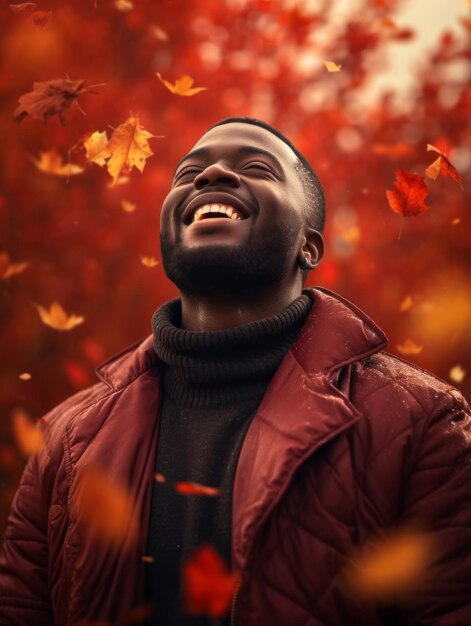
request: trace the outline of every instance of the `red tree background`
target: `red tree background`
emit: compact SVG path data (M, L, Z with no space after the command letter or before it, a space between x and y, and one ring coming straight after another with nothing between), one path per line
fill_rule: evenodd
M1 373L0 517L3 523L25 462L13 438L11 416L20 407L37 419L65 397L94 382L94 367L105 359L150 332L150 315L159 305L177 293L160 266L146 267L140 257L158 257L159 209L169 187L175 163L210 125L228 115L258 116L280 128L308 156L326 189L328 211L325 258L307 284L329 287L357 304L383 328L391 341L387 349L455 384L469 399L471 395L471 222L469 212L471 173L471 85L471 18L457 22L455 33L443 33L430 52L406 71L415 76L413 88L398 98L393 90L371 98L371 82L386 69L386 56L392 45L410 45L414 40L414 25L395 21L403 0L361 0L354 11L340 10L338 1L188 0L39 0L37 11L52 11L52 15L13 12L5 3L0 10L0 42L3 67L0 77L0 254L9 254L10 263L29 263L24 270L13 275L0 266ZM138 115L144 128L159 138L149 140L155 155L149 158L142 174L135 169L115 186L105 168L88 163L79 142L89 133L119 127L131 114ZM421 176L437 155L426 150L427 143L442 148L461 174L464 190L449 177L427 178L429 212L403 219L389 208L385 190L392 189L398 168ZM20 97L38 82L67 78L101 86L79 96L79 105L71 104L63 126L56 114L46 124L27 116L18 124L12 120ZM85 317L84 323L62 333L42 323L36 305L48 308L56 300L67 312ZM35 165L40 153L53 149L85 170L70 177L43 172ZM187 74L206 90L189 97L172 94L156 76L156 71L171 82ZM338 72L328 72L324 60L342 66ZM136 206L134 211L123 210L123 200Z

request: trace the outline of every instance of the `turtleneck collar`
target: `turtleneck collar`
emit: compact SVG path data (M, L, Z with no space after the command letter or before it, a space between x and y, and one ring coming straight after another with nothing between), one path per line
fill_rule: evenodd
M197 332L181 329L181 300L177 299L165 303L153 314L152 323L155 353L167 366L163 379L164 393L179 404L196 408L204 408L220 405L230 401L248 399L263 393L285 354L301 328L312 305L312 300L304 293L280 312L270 317L222 330Z

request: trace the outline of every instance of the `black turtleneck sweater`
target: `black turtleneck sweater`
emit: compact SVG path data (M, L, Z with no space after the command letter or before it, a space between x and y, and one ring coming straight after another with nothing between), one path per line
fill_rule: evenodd
M204 544L212 544L229 565L231 556L231 512L232 491L237 460L248 427L269 383L285 354L301 328L311 307L311 299L306 295L301 295L280 313L254 322L218 331L196 332L181 329L181 304L179 299L168 302L155 312L152 320L155 352L165 364L162 381L162 399L155 472L166 478L164 482L154 482L146 554L154 559L146 565L145 600L155 606L155 617L148 624L163 626L206 626L209 622L204 618L185 616L181 593L181 566L195 549ZM218 497L180 495L172 485L189 481L220 489Z

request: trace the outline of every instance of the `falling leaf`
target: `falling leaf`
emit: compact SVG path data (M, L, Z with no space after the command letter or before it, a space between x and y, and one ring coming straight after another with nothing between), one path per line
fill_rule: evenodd
M406 156L412 154L414 151L414 145L410 142L404 141L400 141L392 144L376 143L372 144L372 150L375 154L388 156L393 158L397 158Z
M0 280L6 280L12 276L20 273L28 267L29 263L25 262L19 263L10 263L9 255L6 253L0 253Z
M85 321L84 317L73 314L69 316L67 315L61 305L57 302L53 302L50 307L49 311L39 305L35 305L38 310L39 315L42 322L54 329L62 331L72 329Z
M341 70L342 66L342 65L339 64L339 65L332 61L324 61L324 64L328 72L338 72Z
M137 205L134 203L125 199L121 199L121 205L123 210L128 213L131 213L135 211Z
M86 153L86 157L88 161L93 162L100 166L104 166L109 155L106 150L106 147L108 143L108 139L106 131L96 131L91 133L82 140Z
M33 159L36 168L44 173L60 177L67 177L79 174L83 172L83 168L76 164L70 163L64 163L61 155L55 150L55 149L51 149L47 151L40 152L39 159Z
M164 475L158 472L154 474L154 478L156 482L162 483L166 482L166 479Z
M9 6L12 12L16 14L27 13L33 13L37 8L37 4L35 3L25 2L27 3L14 4L10 4Z
M239 574L229 572L224 562L213 547L208 545L201 547L195 551L190 559L183 566L183 582L186 610L191 615L204 615L214 618L220 618L228 613L234 593L239 583Z
M405 217L415 216L427 211L430 207L425 204L424 200L428 193L428 189L422 176L404 171L399 168L396 172L396 180L394 181L395 191L387 190L386 193L389 204L392 210Z
M206 87L192 87L194 80L190 75L184 75L177 79L174 84L162 78L160 73L158 71L156 74L160 81L174 94L182 96L192 96L203 91L207 89Z
M423 346L419 345L411 339L407 339L401 344L397 344L396 347L399 352L405 355L415 355L421 353L423 349Z
M96 131L89 139L93 139L91 149L89 140L84 142L87 152L87 159L101 166L105 165L115 184L120 176L129 174L133 166L142 172L145 166L146 159L150 157L153 153L147 140L155 136L142 128L138 116L131 115L127 120L114 130L108 142L104 145L104 136L99 137ZM93 154L93 150L97 150L94 156L88 157L89 153Z
M458 217L459 218L454 218L451 223L452 225L456 225L460 223L461 221L462 220Z
M143 265L147 267L152 268L158 265L160 263L159 262L155 257L151 256L150 257L146 256L141 256L141 261Z
M154 557L150 556L143 556L142 559L143 562L148 563L154 563Z
M18 378L22 380L27 381L31 380L32 377L30 373L26 372L19 374Z
M115 0L114 5L116 9L122 12L128 12L134 9L134 5L132 1L130 0Z
M459 383L464 379L466 372L462 369L460 365L457 365L450 369L449 376L452 381Z
M88 467L82 471L79 477L75 504L78 517L93 538L118 549L125 547L129 549L135 547L138 536L138 522L133 498L126 485L110 475L97 468Z
M354 245L358 243L360 239L361 235L360 229L357 225L353 225L339 233L339 237L344 241L352 245Z
M384 601L394 599L402 595L408 595L413 588L419 585L427 571L433 559L432 545L429 537L422 533L401 531L385 537L365 547L353 561L349 563L344 573L346 584L355 595L372 600Z
M12 413L13 427L13 433L17 444L22 453L28 456L40 452L44 445L44 434L38 423L33 421L26 412L21 409L17 409Z
M64 125L65 119L65 114L73 103L77 100L78 96L89 91L84 80L55 79L50 81L38 82L33 83L33 91L23 94L19 99L19 105L15 111L14 120L17 122L21 122L25 116L29 115L34 119L40 120L46 123L51 116L57 114Z
M156 24L152 24L150 27L150 31L151 33L157 40L162 41L166 41L170 40L168 35L161 27Z
M50 21L52 17L52 11L37 11L33 13L32 18L34 23L38 29L43 30L47 25Z
M412 307L413 301L412 297L411 295L407 295L402 301L400 304L399 309L402 313L408 310Z
M430 144L427 144L427 151L432 151L439 154L438 158L429 166L425 170L426 175L433 180L436 180L439 174L450 177L460 185L461 189L463 189L463 184L461 176L445 155L437 148Z
M199 495L208 496L212 497L220 495L220 489L218 488L206 486L195 482L178 482L174 484L175 491L182 495Z

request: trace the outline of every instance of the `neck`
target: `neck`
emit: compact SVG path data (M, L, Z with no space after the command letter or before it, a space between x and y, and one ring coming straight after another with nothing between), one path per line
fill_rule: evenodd
M302 294L302 286L301 281L292 281L291 285L271 286L257 289L255 293L242 294L214 293L202 295L198 295L181 292L182 313L181 324L182 329L194 331L206 331L219 330L248 323L277 314Z

